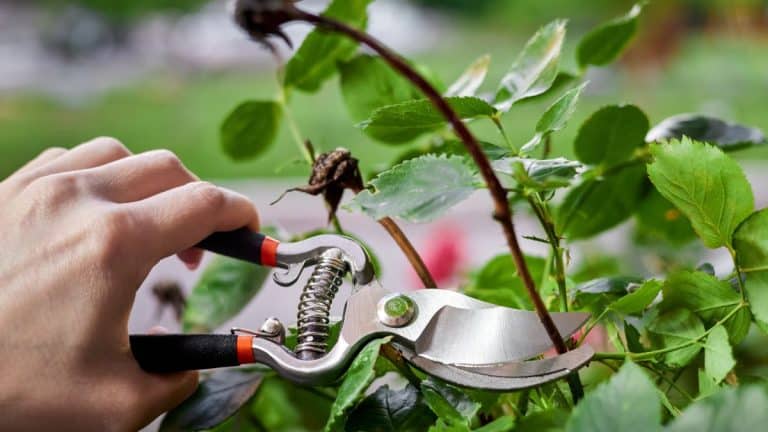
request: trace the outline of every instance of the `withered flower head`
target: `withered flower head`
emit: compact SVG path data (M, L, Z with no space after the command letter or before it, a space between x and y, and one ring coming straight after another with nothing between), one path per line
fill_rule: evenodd
M270 36L277 36L281 38L290 46L292 45L286 34L281 29L282 25L297 18L299 12L293 4L298 0L235 0L233 13L235 22L251 36L255 40L266 45L269 48L274 51L274 47L266 40Z
M353 158L349 150L342 148L336 150L318 155L313 165L312 172L307 186L293 188L286 192L299 191L316 196L322 193L328 206L330 221L336 213L345 189L349 189L356 193L365 188L358 166L358 160Z

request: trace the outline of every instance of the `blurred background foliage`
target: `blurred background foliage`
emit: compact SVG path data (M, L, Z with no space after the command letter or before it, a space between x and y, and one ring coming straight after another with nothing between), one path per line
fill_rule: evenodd
M266 156L249 163L233 163L218 148L218 129L223 118L244 98L269 98L277 96L274 59L267 58L260 65L193 67L179 59L162 67L145 68L116 84L72 98L45 89L56 84L59 65L86 71L93 59L126 49L142 50L129 44L159 17L181 19L211 8L224 15L223 0L137 0L117 2L107 0L41 1L0 0L0 28L4 14L16 7L35 8L35 22L45 41L45 55L58 59L54 66L44 63L39 68L53 68L44 85L3 86L4 69L0 68L0 179L47 146L71 146L97 135L115 135L136 152L160 147L173 149L190 167L205 178L304 176L307 170L286 129ZM589 72L591 83L572 122L555 140L555 153L568 156L577 126L594 110L607 103L632 102L648 112L652 123L679 112L705 112L768 130L765 95L768 89L768 0L661 0L650 3L644 12L638 38L617 65ZM569 45L565 50L564 69L575 69L573 45L592 25L625 12L634 1L630 0L414 0L420 19L432 22L436 35L407 56L432 70L443 82L452 82L476 57L489 52L493 59L487 82L497 82L533 31L556 17L569 18ZM349 148L363 161L363 171L371 172L393 159L405 149L373 142L357 129L349 116L334 81L316 95L292 94L293 114L303 133L322 151L341 146ZM522 105L505 125L512 140L522 144L530 137L539 114L552 100L543 99ZM87 15L92 28L88 44L72 45L73 36L83 31L79 18ZM104 74L123 73L143 64L129 60L107 70ZM196 47L196 40L185 41L182 34L180 46L205 57L205 46ZM768 151L762 148L739 153L742 158L766 158ZM490 139L497 139L492 129L480 124L476 132ZM11 71L16 59L7 43L4 56ZM229 22L221 20L216 28L201 28L200 33L221 31ZM404 2L377 0L379 4L394 3L392 10L405 6ZM0 47L14 37L0 34ZM111 39L106 52L101 41ZM386 31L378 34L387 40ZM62 80L60 88L70 85Z

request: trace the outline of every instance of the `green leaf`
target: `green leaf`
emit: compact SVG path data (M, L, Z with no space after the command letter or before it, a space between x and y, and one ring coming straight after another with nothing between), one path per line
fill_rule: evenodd
M195 393L165 416L160 427L160 432L169 432L210 429L223 422L237 412L254 394L262 381L263 374L259 372L230 369L213 372L209 377L201 381Z
M477 299L502 306L520 309L533 310L532 304L523 283L518 275L514 262L510 254L500 254L489 260L478 273L470 285L464 289L464 294ZM545 270L546 262L544 258L530 256L526 256L525 260L534 280L540 280Z
M630 217L644 197L645 193L645 173L642 165L625 169L615 175L586 181L568 192L557 214L557 226L561 229L563 234L573 240L591 237L616 226Z
M476 188L477 182L475 174L464 158L456 156L441 156L428 155L409 160L378 175L370 184L374 189L373 193L367 190L360 193L351 201L350 208L360 209L371 217L377 220L386 216L398 217L411 222L425 222L433 220L441 215L451 207L469 197Z
M725 121L714 117L697 114L680 114L665 119L649 131L646 137L647 142L656 142L681 139L685 136L695 140L715 145L726 151L736 150L756 145L768 143L763 132L759 129Z
M541 28L528 42L507 73L503 78L495 99L495 104L500 111L508 111L516 101L544 93L551 87L558 73L558 63L566 31L566 22L562 20L556 20Z
M647 351L640 340L640 334L638 330L633 326L625 321L624 322L624 330L628 351L634 353L639 353Z
M718 383L723 380L736 364L728 338L728 333L722 325L718 325L711 329L705 344L705 371Z
M536 124L536 132L543 134L549 133L560 130L566 126L567 122L573 114L577 102L581 93L588 83L586 82L567 91L550 106Z
M265 152L274 141L277 136L282 116L282 108L279 103L272 101L246 101L235 108L224 121L220 130L220 142L223 150L228 156L237 161L251 159Z
M470 398L464 391L432 378L429 378L421 382L421 392L425 401L431 410L436 414L438 418L445 421L448 425L453 424L460 424L469 425L474 417L480 409L481 405Z
M551 408L544 410L535 412L522 417L514 429L514 432L562 432L568 421L570 413L561 408Z
M611 310L627 315L640 314L655 300L662 288L662 282L655 280L648 280L636 290L622 297L608 306Z
M394 71L379 57L367 55L359 55L347 62L339 64L340 80L341 91L347 107L354 120L361 121L369 118L374 111L379 108L412 100L419 97L419 92L404 78Z
M702 400L697 401L691 405L679 416L666 426L665 432L737 431L756 431L763 430L768 422L768 396L764 387L756 385L747 385L734 388L728 388Z
M517 157L507 157L492 162L492 167L501 177L501 181L511 180L507 186L511 188L517 186L536 191L545 191L569 186L582 167L580 162L568 160L564 158L548 159L543 160Z
M676 347L696 340L704 334L705 329L700 319L688 309L675 309L659 315L648 327L648 331L655 337L654 342L664 348ZM689 345L664 354L664 361L668 366L678 368L686 366L701 350L701 342L694 342Z
M403 162L429 154L440 155L470 156L465 147L461 141L449 139L450 140L432 140L428 143L414 148L410 148L397 156L391 166L394 166ZM490 160L494 161L509 156L511 152L510 148L506 147L501 147L492 143L481 141L479 142L481 149Z
M446 96L474 96L485 79L491 60L491 56L486 54L477 59L446 91Z
M740 225L734 234L733 241L738 266L744 277L745 292L749 303L749 307L758 325L763 331L768 332L768 209L763 209L753 214Z
M573 291L574 302L578 307L587 308L594 310L601 310L607 307L613 302L627 295L629 288L643 282L643 278L633 277L619 276L617 277L604 277L596 279L577 285Z
M239 313L258 292L261 288L270 271L267 267L260 266L250 263L222 256L216 256L204 271L202 276L189 295L182 320L184 332L208 332L216 328Z
M257 420L264 430L273 431L320 431L326 423L331 404L327 397L310 389L297 385L278 376L269 376L264 379L248 409L243 409L239 412Z
M626 362L619 371L606 382L601 384L593 391L587 394L585 398L575 407L566 427L567 432L629 432L633 431L644 432L661 431L661 412L658 395L653 383L640 367L630 362Z
M679 308L686 308L697 314L707 325L711 326L721 320L741 302L740 294L734 291L728 282L719 280L713 276L703 272L679 271L668 276L663 288L663 300L660 307L665 310ZM743 308L725 323L725 327L730 335L733 344L739 343L747 334L751 320L749 312L746 308Z
M375 373L374 368L382 345L388 343L391 337L386 337L369 342L361 351L353 361L347 370L340 385L336 399L333 403L328 421L324 429L326 432L343 430L343 424L346 420L347 414L363 397L363 393L368 387L375 377Z
M369 120L364 121L360 125L369 136L382 142L395 144L409 142L423 134L435 131L447 125L447 121L428 99L419 99L382 107L373 112ZM485 101L476 97L449 97L445 99L461 119L470 119L480 117L493 117L497 111Z
M346 432L364 431L369 432L418 432L427 429L436 419L422 399L419 389L409 383L407 386L399 390L393 390L387 385L380 386L373 394L366 397L349 415L346 425Z
M733 245L736 252L736 261L740 271L744 276L744 288L750 308L757 324L763 331L768 332L768 209L763 209L752 214L740 225L733 236Z
M491 422L479 428L473 430L473 432L511 432L515 425L515 418L511 416L505 416L497 418ZM539 432L547 432L545 431L539 430Z
M354 54L357 48L357 43L346 36L320 29L314 29L306 38L294 55L286 65L285 70L284 87L289 88L295 88L308 92L316 92L324 82L336 72L337 63L347 59ZM364 28L367 20L366 8L372 0L333 0L324 13L325 16L335 18L357 28Z
M699 394L698 398L701 399L708 397L717 392L719 388L718 383L702 369L699 368L697 378Z
M590 65L599 66L605 65L616 60L636 33L638 21L638 17L642 9L642 4L637 4L624 16L605 23L589 32L579 43L577 50L577 60L580 66L584 68Z
M648 236L651 242L662 240L674 245L684 245L696 238L696 234L693 230L689 219L676 207L659 193L655 186L640 204L636 214L637 230L641 235Z
M564 128L575 110L576 104L582 91L588 83L584 83L566 92L551 105L547 109L536 125L536 134L533 139L524 145L521 149L522 154L527 154L538 148L543 139L552 133L560 130Z
M649 127L649 122L645 114L637 107L633 105L610 105L602 108L594 113L581 125L574 143L574 149L580 161L589 164L611 166L623 161L630 159L636 149L645 146L644 139Z
M706 246L713 248L724 246L731 248L731 236L739 224L753 211L754 203L751 187L739 165L717 148L685 138L679 142L651 146L651 152L655 160L648 167L649 177L661 194L681 210L691 221L693 227Z

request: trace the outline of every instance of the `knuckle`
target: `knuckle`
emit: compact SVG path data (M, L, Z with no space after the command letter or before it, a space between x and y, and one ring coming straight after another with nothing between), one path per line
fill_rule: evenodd
M109 156L116 157L125 157L131 154L125 145L118 140L114 138L110 137L98 137L92 141L93 145L97 147L100 151Z
M66 149L62 147L51 147L46 149L40 153L39 158L49 158L56 157L63 154L67 152L67 149Z
M126 238L132 238L136 231L137 223L135 216L130 212L120 209L112 209L100 215L94 223L98 235L93 236L97 243L95 248L98 259L104 263L110 263L120 258L125 252L124 247Z
M174 171L183 171L184 167L181 161L177 155L171 151L167 150L157 150L152 153L152 157L157 165L159 165L163 170Z
M224 191L218 187L208 182L196 182L191 186L195 199L199 199L207 206L211 208L216 209L223 207L226 201L226 195Z
M32 194L45 202L52 203L58 203L72 198L82 193L86 187L86 177L80 173L71 173L62 173L46 176L33 180L28 187Z

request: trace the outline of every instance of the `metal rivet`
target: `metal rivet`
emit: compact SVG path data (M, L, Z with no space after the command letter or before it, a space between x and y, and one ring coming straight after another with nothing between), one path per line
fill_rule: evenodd
M273 317L268 317L265 321L260 328L260 332L264 334L267 339L270 339L280 344L284 344L286 331L282 323L278 319Z
M392 294L382 298L378 303L377 310L377 314L380 322L389 327L401 327L410 323L416 315L417 311L416 303L411 299L405 295L401 294Z

